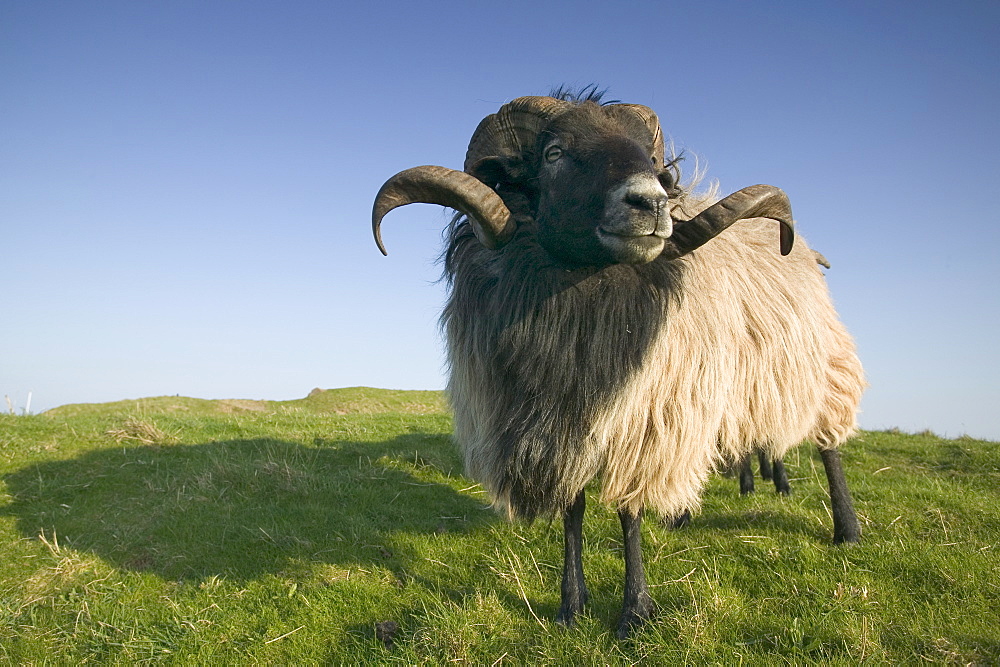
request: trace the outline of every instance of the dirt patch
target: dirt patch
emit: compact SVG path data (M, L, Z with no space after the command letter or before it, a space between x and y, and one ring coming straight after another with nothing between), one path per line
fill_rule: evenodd
M266 412L270 410L266 401L259 400L237 399L225 399L218 401L219 410L224 413L251 412Z

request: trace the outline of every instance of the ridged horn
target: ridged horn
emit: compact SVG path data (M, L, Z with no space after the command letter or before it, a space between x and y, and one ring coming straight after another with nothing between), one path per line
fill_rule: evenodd
M471 172L473 167L485 157L504 156L520 156L533 147L539 131L551 119L572 107L572 103L554 98L542 96L523 96L515 99L501 107L495 114L491 114L481 121L470 141L464 165L465 172Z
M754 185L742 189L724 198L688 221L675 221L673 233L667 241L661 257L672 259L682 256L703 245L739 220L760 217L772 219L780 223L780 251L782 255L790 254L794 241L794 229L790 203L786 194L779 188L767 185Z
M383 217L393 209L410 203L429 203L449 207L460 211L467 216L479 241L486 247L492 249L500 247L510 239L516 228L510 212L501 199L493 190L469 174L439 166L418 166L398 173L385 182L376 196L372 212L372 229L376 244L383 255L387 255L381 236L380 227Z
M633 115L643 122L653 137L653 156L656 161L656 167L661 169L664 165L664 142L662 130L656 114L653 110L646 106L635 104L618 103L605 106L605 110L613 114L625 112Z

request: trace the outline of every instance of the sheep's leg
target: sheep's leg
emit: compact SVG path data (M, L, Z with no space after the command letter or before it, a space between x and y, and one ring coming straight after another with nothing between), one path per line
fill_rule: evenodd
M829 486L834 526L834 544L859 542L861 531L852 500L843 471L839 452L834 449L820 450Z
M654 606L646 581L642 559L641 546L641 527L642 511L635 515L625 510L619 510L619 516L623 532L625 568L625 585L623 610L617 629L617 638L624 639L653 614Z
M772 477L775 488L778 493L784 495L789 495L791 492L786 470L782 459L773 459L773 472Z
M749 453L738 462L739 470L740 495L746 495L754 493L754 477L751 465L752 456Z
M689 525L692 518L690 510L685 510L683 513L670 519L671 518L664 519L662 523L665 527L672 529L678 529L683 528Z
M582 610L588 599L582 564L582 528L585 509L585 493L581 490L574 502L564 515L564 566L561 589L561 607L555 619L557 623L567 626L573 625L574 616Z
M773 472L772 473L771 459L765 451L762 450L758 452L760 475L763 480L772 480Z

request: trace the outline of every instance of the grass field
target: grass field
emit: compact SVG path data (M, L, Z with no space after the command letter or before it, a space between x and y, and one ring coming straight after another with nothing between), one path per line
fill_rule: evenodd
M860 546L834 548L823 467L809 446L786 459L794 495L780 498L761 482L756 495L741 499L735 479L714 478L701 513L688 528L672 532L649 520L643 525L647 573L659 609L655 620L628 642L615 641L611 632L621 603L623 570L618 522L613 512L592 501L587 510L584 559L592 602L577 627L567 630L550 622L559 605L561 522L511 525L494 515L482 490L461 474L461 464L450 442L451 421L440 392L398 392L358 388L317 392L297 402L209 401L177 397L64 407L33 417L0 417L0 662L15 664L131 664L149 662L192 664L444 663L505 664L879 664L997 664L1000 660L1000 455L997 443L866 431L841 451L865 534Z

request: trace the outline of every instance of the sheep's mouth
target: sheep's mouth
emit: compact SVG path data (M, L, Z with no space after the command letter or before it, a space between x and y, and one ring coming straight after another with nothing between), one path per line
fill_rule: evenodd
M602 237L613 237L624 240L651 238L662 240L669 238L672 230L667 226L658 226L652 232L614 229L603 226L597 228L598 235Z
M673 220L666 211L653 212L619 205L607 211L603 221L597 227L597 233L599 237L616 238L622 240L632 240L650 237L662 240L669 238L673 232Z
M597 235L601 244L617 263L639 264L651 261L661 254L665 246L665 237L656 231L646 234L639 234L610 230L602 227L597 229Z

